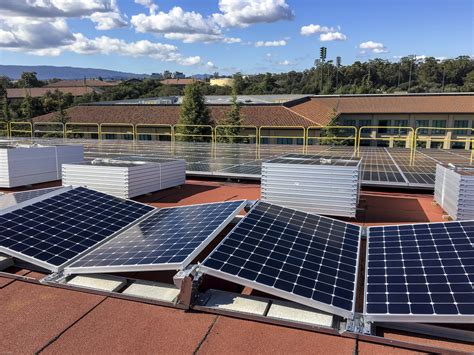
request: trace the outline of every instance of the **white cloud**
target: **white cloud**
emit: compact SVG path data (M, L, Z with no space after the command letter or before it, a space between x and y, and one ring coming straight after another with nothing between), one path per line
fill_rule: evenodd
M281 61L277 64L287 66L291 64L292 63L288 60L285 60Z
M328 33L324 33L320 34L320 41L326 42L327 41L343 41L347 40L347 36L340 32L326 32Z
M222 27L246 27L253 24L260 23L270 23L282 20L291 20L294 18L294 14L285 0L219 0L219 9L222 13L214 14L212 16L213 20Z
M0 13L11 16L42 17L50 18L57 17L74 17L89 16L96 12L110 12L116 9L116 0L11 0L6 0L0 2Z
M202 16L201 14L194 12L186 12L180 7L174 7L167 13L162 11L148 16L143 14L132 16L131 21L137 32L144 33L148 32L158 34L172 33L191 34L221 34L220 29Z
M176 62L182 65L192 65L199 64L201 60L200 56L185 57L179 52L177 47L169 44L155 43L146 40L142 40L134 42L127 42L121 39L112 38L103 36L92 39L87 38L82 34L76 33L74 36L76 40L73 44L67 47L66 49L76 53L85 54L115 54L136 57L146 56L166 62Z
M74 38L70 32L64 19L56 19L45 22L43 19L36 20L31 18L21 17L0 18L0 23L2 27L0 31L0 47L19 50L23 49L30 50L34 50L52 48L69 44L73 42Z
M150 15L142 13L131 17L131 22L136 31L140 33L151 33L164 36L165 38L182 41L186 43L202 42L207 43L215 42L234 43L241 43L241 38L228 37L223 34L223 30L230 27L247 27L256 23L268 23L286 19L292 19L294 15L285 0L219 0L219 12L206 17L199 13L186 11L177 5L168 12L158 11L152 0L135 0L135 2L150 8Z
M215 70L219 68L213 63L214 62L209 61L206 64L207 68L210 69Z
M135 0L134 2L143 6L144 6L149 9L151 15L155 14L158 9L158 5L157 5L151 0Z
M384 53L388 52L388 49L381 43L372 41L368 41L359 44L359 49L361 49L363 54L367 52L368 51L375 53Z
M109 30L117 28L125 27L128 25L126 20L123 19L119 12L106 13L97 12L93 14L88 18L96 24L95 28L98 30Z
M284 40L275 40L273 41L259 41L255 42L255 47L273 47L286 46L287 44L288 43Z
M300 30L300 34L304 36L309 36L318 33L322 33L335 32L336 30L332 27L323 26L319 25L311 24L310 25L302 26Z

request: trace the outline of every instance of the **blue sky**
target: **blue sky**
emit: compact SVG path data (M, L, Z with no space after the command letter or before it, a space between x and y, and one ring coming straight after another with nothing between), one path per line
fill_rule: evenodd
M401 56L412 54L445 58L474 54L474 0L341 0L337 1L293 0L156 0L76 0L72 2L67 0L16 0L0 2L0 63L26 65L62 65L101 68L140 73L161 72L166 69L183 71L188 74L218 72L228 74L238 71L245 73L302 70L311 66L322 45L328 47L328 60L341 55L343 64L378 57L394 60Z

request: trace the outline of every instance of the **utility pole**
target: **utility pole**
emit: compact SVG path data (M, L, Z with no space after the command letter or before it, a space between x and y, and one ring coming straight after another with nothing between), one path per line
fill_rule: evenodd
M324 65L327 54L327 48L325 47L321 47L320 50L320 58L322 66L321 67L321 78L320 93L322 92L323 88L323 75Z
M445 81L446 67L446 63L444 63L443 68L442 84L442 92L444 92Z
M411 58L409 74L409 80L408 91L410 90L411 86L412 71L412 67L414 62L416 58L416 55L410 55L409 57Z
M336 58L336 91L338 88L338 77L339 69L341 65L341 58L342 57L338 56Z

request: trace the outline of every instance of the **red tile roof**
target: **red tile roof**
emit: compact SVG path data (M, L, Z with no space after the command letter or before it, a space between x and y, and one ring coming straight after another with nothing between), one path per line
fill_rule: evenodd
M161 81L162 84L167 85L188 85L199 81L201 81L193 78L184 78L182 79L165 79Z
M70 93L74 96L81 96L87 93L90 93L98 90L91 87L87 87L81 86L83 87L62 87L54 88L50 87L32 88L28 89L20 88L7 88L7 98L12 99L25 98L27 91L31 97L40 97L44 95L48 92L54 92L56 89L64 93Z
M174 105L167 106L147 105L85 105L83 106L76 106L67 110L67 113L70 118L70 122L99 123L121 123L144 124L177 124L179 119L180 106ZM241 107L241 113L244 125L265 126L310 126L315 124L311 121L306 119L282 106L278 105L271 106L265 105L250 105ZM230 106L209 106L211 113L211 118L214 123L218 123L224 121L227 113L230 109ZM44 122L53 120L54 113L36 117L34 121L42 121Z
M297 102L294 104L290 103L286 106L291 110L321 125L328 125L332 119L340 114L368 114L387 113L385 114L398 113L412 114L421 113L474 113L474 95L401 95L397 96L393 95L368 95L366 96L314 97L302 103Z
M86 86L97 87L106 87L115 86L119 84L119 82L110 82L98 80L91 79L87 79L84 84L84 80L83 79L81 80L63 80L46 85L46 87L54 88L67 87L82 87Z

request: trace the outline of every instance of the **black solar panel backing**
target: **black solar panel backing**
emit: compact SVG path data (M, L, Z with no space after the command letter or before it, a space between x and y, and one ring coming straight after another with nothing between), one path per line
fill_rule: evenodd
M104 244L83 256L64 270L69 274L105 272L120 272L163 270L177 270L185 267L219 234L246 205L246 201L231 201L224 202L160 209L134 226L124 231Z
M474 221L437 223L376 227L368 228L365 313L368 320L403 322L409 321L420 322L468 322L474 320L474 250L470 241L474 234Z
M352 317L354 309L361 227L321 216L309 214L259 201L244 218L203 262L200 269L204 273L243 285L312 307L345 317Z
M83 188L76 188L10 212L0 215L0 251L52 271L58 271L78 256L107 239L125 227L136 221L155 208L131 201L119 199L109 195Z

